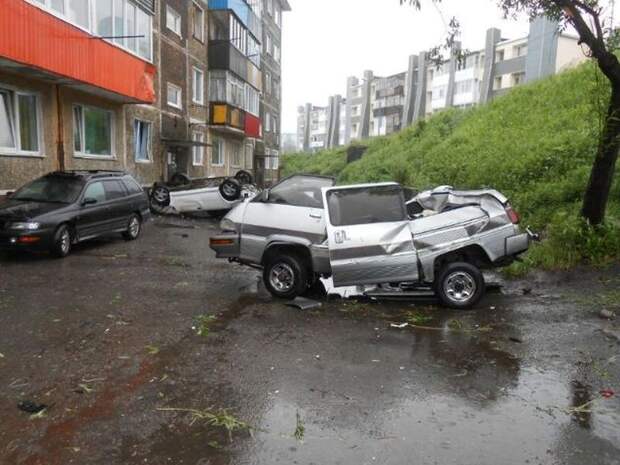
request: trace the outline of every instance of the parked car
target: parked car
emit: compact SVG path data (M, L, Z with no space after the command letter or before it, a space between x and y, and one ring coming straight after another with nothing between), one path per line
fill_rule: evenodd
M335 187L333 179L315 176L296 175L286 179L257 197L234 208L221 222L223 233L210 239L210 246L220 258L262 268L265 287L276 297L290 299L304 294L319 277L331 277L335 287L357 285L381 286L398 294L417 287L430 286L444 305L455 308L468 308L476 304L484 293L485 286L482 269L507 265L528 249L533 233L520 231L519 218L506 197L494 190L457 191L448 186L418 194L395 183L385 183ZM404 191L413 197L406 200Z
M156 183L151 190L150 199L152 211L159 214L168 213L192 213L205 212L215 216L224 214L245 198L254 198L259 190L252 184L253 180L252 176L249 172L242 170L233 177L196 178L192 179L182 174L175 174L167 184Z
M54 255L61 258L69 255L73 244L111 233L121 233L126 240L134 240L139 237L144 223L150 216L148 196L139 184L129 175L123 172L99 171L58 171L46 175L9 194L6 200L0 204L0 248L11 250L48 250Z

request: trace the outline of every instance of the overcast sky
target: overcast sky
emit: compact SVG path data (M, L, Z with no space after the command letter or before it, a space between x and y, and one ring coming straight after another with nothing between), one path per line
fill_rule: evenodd
M284 14L283 49L283 111L282 130L286 133L296 133L297 106L307 102L326 107L328 96L336 94L345 94L346 80L349 75L361 75L365 69L370 69L380 76L406 71L409 55L418 53L440 43L445 36L445 28L439 11L428 0L426 9L419 12L410 7L400 6L398 0L289 0L293 11ZM504 38L514 38L528 34L527 20L503 20L494 0L443 0L440 8L447 22L454 15L461 21L463 32L461 39L464 48L472 50L484 47L486 29L492 27L501 28Z

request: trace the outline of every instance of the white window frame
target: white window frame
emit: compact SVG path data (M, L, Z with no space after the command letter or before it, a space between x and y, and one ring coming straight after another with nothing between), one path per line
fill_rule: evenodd
M150 121L137 118L134 121L134 161L137 163L152 163L152 145L153 123ZM142 159L138 158L138 133L137 128L138 124L144 124L148 125L147 151L147 159Z
M224 139L218 137L214 137L212 141L212 151L210 161L211 167L221 167L225 166L225 143ZM219 159L220 163L213 163L213 151L218 147Z
M192 102L198 104L203 105L205 102L205 75L204 71L197 67L193 66L192 69ZM196 86L199 81L200 83L200 87ZM198 94L197 90L200 90L199 95ZM196 77L200 74L200 78Z
M167 105L181 110L183 106L182 102L183 98L182 88L179 86L170 82L167 82L167 92L166 99ZM178 90L179 99L178 103L171 102L170 99L171 92L170 91L171 89Z
M194 12L193 25L193 30L192 34L195 39L204 44L205 36L205 13L203 8L195 2L193 2L193 5L200 13L201 22L199 31L199 35L196 34L197 30L196 25L196 11Z
M231 155L230 159L231 167L237 168L241 168L242 167L243 159L243 145L237 142L233 142L228 145L231 147ZM238 163L235 163L235 153L238 153ZM237 148L238 152L234 152Z
M0 83L0 89L8 92L10 96L14 121L12 121L13 125L13 135L15 142L15 147L0 147L0 156L23 156L39 158L43 158L44 154L42 149L44 141L43 134L41 102L41 95L36 92L25 91L17 88ZM26 96L34 96L36 99L37 137L38 145L38 151L29 151L21 149L21 130L19 124L19 106L17 101L19 95Z
M29 3L64 21L93 36L98 37L99 33L96 30L95 17L95 2L98 0L83 0L88 2L88 26L85 27L69 19L68 14L68 0L63 0L64 13L61 13L51 7L51 0L25 0ZM149 32L150 36L148 57L145 57L113 39L102 39L108 43L122 49L135 56L150 63L153 63L153 15L145 11L145 13L150 19L150 23ZM140 8L137 3L131 0L124 0L124 4L131 3L138 11ZM114 18L114 13L115 5L113 1L112 8L112 18ZM134 27L137 27L137 16L134 19ZM123 14L124 28L126 18ZM112 30L112 36L116 35ZM135 47L138 49L138 45Z
M265 122L265 132L270 132L271 130L271 113L269 112L265 112L265 118L264 116Z
M79 107L82 109L81 114L82 119L81 124L82 133L80 135L82 145L80 150L75 150L75 140L73 140L72 147L74 151L74 158L99 159L106 159L111 160L116 159L115 152L116 135L115 132L115 116L114 112L108 109L90 105L77 103L72 106L71 116L73 135L75 132L74 124L75 126L75 109ZM101 154L85 153L85 122L84 109L89 109L106 112L110 115L110 154Z
M194 145L192 148L192 166L204 166L204 146L200 145ZM204 139L205 137L204 133L200 132L192 132L192 140L195 142L199 142L204 143Z
M180 14L173 8L167 4L166 7L166 28L177 35L182 39L182 18ZM173 19L173 25L170 24L170 19L171 15Z

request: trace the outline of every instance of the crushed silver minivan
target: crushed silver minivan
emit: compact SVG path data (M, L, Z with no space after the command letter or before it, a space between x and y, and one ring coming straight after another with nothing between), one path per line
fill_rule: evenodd
M221 222L222 233L210 239L210 245L218 257L262 269L265 286L274 296L289 299L302 295L320 278L332 277L334 287L360 285L376 285L397 293L418 287L432 287L443 304L453 308L469 308L479 301L486 288L481 270L510 264L516 257L526 251L535 235L518 227L519 218L506 197L494 190L458 191L446 186L419 193L392 183L337 186L332 178L296 174L232 209Z

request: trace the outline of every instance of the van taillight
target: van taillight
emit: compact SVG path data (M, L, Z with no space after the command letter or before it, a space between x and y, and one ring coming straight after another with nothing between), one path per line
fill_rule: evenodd
M513 224L518 224L520 221L520 217L518 213L509 205L507 205L505 209L506 213L507 213L508 217Z

